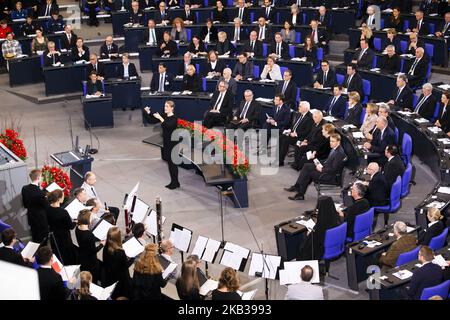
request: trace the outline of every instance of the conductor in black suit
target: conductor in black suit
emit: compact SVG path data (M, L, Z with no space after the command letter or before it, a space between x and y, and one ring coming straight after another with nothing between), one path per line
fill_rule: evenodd
M297 142L302 141L307 137L311 130L314 122L310 110L310 106L309 102L305 101L301 101L298 108L298 113L296 113L294 117L292 117L291 125L286 132L282 132L280 136L279 145L279 166L284 166L284 160L288 152L290 145L295 146Z
M347 66L347 74L344 80L342 87L345 88L347 92L355 91L359 93L360 97L362 98L364 97L363 84L362 79L358 73L356 71L357 65L353 63L352 63Z
M433 95L432 93L433 87L430 83L427 83L422 86L422 93L418 100L416 105L414 109L414 112L418 113L420 116L430 121L431 121L434 116L434 115L436 108L436 99Z
M23 256L14 249L14 245L18 242L15 231L9 228L2 231L1 238L3 245L0 249L0 261L3 261L15 264L20 266L24 266L31 267L34 261L34 257L30 262L28 259L24 259Z
M209 110L205 114L203 124L206 128L212 128L212 127L225 124L229 116L231 115L233 106L233 94L228 89L228 85L225 81L221 81L218 86L218 90L214 92L212 97L211 97Z
M275 89L275 93L278 94L283 94L284 96L284 103L292 109L296 109L295 108L297 104L297 85L292 79L292 71L288 69L286 69L283 74L283 81L279 82L276 88Z
M103 64L104 63L98 62L98 58L96 54L95 53L91 53L89 59L89 64L87 64L86 74L89 76L92 72L96 72L98 81L99 80L103 80L105 76L105 68Z
M172 190L180 187L180 184L178 180L178 169L177 165L172 158L173 150L179 142L171 140L173 132L177 129L178 121L178 117L174 114L175 109L175 105L173 101L169 100L165 102L164 111L165 115L161 116L158 112L152 114L153 117L160 121L163 132L163 147L161 151L162 159L168 163L168 167L171 180L169 184L164 187ZM145 107L144 109L148 118L151 113L150 107Z
M128 53L123 53L122 56L122 62L123 63L118 66L118 78L124 79L128 79L131 77L137 77L138 75L136 68L134 64L129 62L129 57Z
M407 72L407 76L411 87L414 87L420 84L426 78L428 69L428 60L426 56L424 56L424 50L422 47L418 47L415 51L416 51L415 58L409 68Z
M344 209L336 209L340 217L343 218L343 222L347 222L347 237L353 239L354 235L354 224L357 216L361 214L366 213L370 208L370 202L364 197L367 191L367 187L363 184L355 181L351 188L351 195L353 199L353 203Z
M103 59L111 59L118 58L119 54L119 49L117 45L113 41L113 37L109 35L108 35L105 40L105 41L100 48L100 58Z
M369 44L367 39L365 38L360 40L360 48L356 50L355 54L354 54L352 59L352 63L354 63L360 68L368 69L372 68L374 58L375 54L372 49L369 48Z
M384 176L381 172L378 163L372 161L367 167L367 172L370 176L370 181L365 183L367 186L367 192L365 197L369 202L371 207L378 206L383 206L388 204L389 194L388 186L386 180Z
M413 92L407 84L408 80L405 74L401 74L397 76L396 82L397 88L395 88L392 95L392 99L388 101L388 104L395 109L399 109L401 110L408 109L412 109L413 103Z
M322 60L321 64L321 68L318 72L316 77L316 81L313 83L314 88L333 88L336 83L336 74L334 70L330 69L330 66L328 61L326 60Z
M388 126L388 121L384 116L379 116L376 123L376 127L373 132L371 142L364 143L364 148L372 153L368 155L368 161L376 161L382 167L387 160L384 153L385 149L388 145L396 145L396 140L394 131Z
M318 181L324 183L336 183L336 174L341 174L344 166L344 162L346 155L340 144L341 142L341 138L339 134L333 134L330 138L330 143L331 151L328 157L323 164L321 163L316 164L310 163L305 164L295 184L285 191L297 192L294 197L289 197L290 200L304 200L304 195L309 185L313 181Z
M262 58L263 56L263 46L262 42L258 40L258 36L256 31L251 31L249 36L249 40L245 41L243 46L241 52L246 52L249 57L258 58Z
M23 187L21 192L23 204L27 211L28 223L31 229L32 242L41 243L48 236L49 230L47 221L46 210L49 205L44 192L40 187L42 172L38 169L34 169L29 174L31 181L31 183Z
M244 98L241 102L238 109L236 111L233 116L233 120L229 123L227 127L233 129L241 129L246 130L258 124L259 120L259 115L261 106L255 99L254 101L254 96L252 91L247 89L244 93Z
M398 176L402 177L405 171L405 166L403 160L400 158L397 146L393 145L388 145L385 150L385 154L387 161L384 166L383 171L388 187L389 191L396 180Z

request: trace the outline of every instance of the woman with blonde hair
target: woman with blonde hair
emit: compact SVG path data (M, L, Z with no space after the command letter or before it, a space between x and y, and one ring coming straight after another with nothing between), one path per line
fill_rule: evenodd
M369 48L374 49L374 46L373 33L372 29L366 26L362 26L364 27L361 27L361 33L360 40L364 40L365 38L368 42L369 46ZM358 41L358 48L360 45L360 41Z
M349 92L348 96L349 100L348 103L348 110L347 115L344 120L348 123L353 125L357 127L361 127L361 116L363 109L363 108L360 102L360 96L358 92L354 91L350 92Z
M228 267L223 270L219 279L219 284L217 289L212 292L212 300L242 300L240 295L237 292L240 286L239 280L237 274L235 270L229 267Z
M378 117L378 107L376 104L372 103L368 103L366 107L366 112L363 123L360 129L363 132L364 136L370 140L372 139L372 137L371 133L375 127Z
M428 228L422 230L418 238L418 245L426 245L428 246L432 238L439 236L443 232L446 227L443 221L443 217L444 218L439 209L435 208L429 208L427 212L427 217L429 222L428 224Z
M88 271L82 271L80 274L80 288L76 290L75 294L76 298L76 300L96 300L98 299L93 296L92 297L90 290L90 286L92 282L92 274Z
M199 291L199 283L197 273L197 265L195 261L191 260L188 260L183 263L181 271L181 276L177 279L176 284L177 291L178 295L181 300L202 300Z
M157 255L158 253L158 245L151 243L146 245L144 251L140 256L138 260L135 264L133 279L133 289L134 299L139 300L162 300L161 288L165 287L167 282L162 276L163 269L160 263Z
M134 261L128 259L122 246L121 230L117 227L112 227L108 230L106 242L103 252L103 263L105 275L105 286L109 286L118 281L118 283L113 293L112 298L114 299L120 296L131 298L131 280L129 272L129 268Z

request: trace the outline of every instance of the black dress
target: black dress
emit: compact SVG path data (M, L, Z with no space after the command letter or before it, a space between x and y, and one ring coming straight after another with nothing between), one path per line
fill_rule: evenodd
M81 266L80 269L82 271L88 271L92 274L93 278L93 282L99 281L99 262L97 258L97 252L100 251L103 247L102 243L96 246L97 239L90 230L80 230L78 227L75 232L79 248L79 262Z
M70 230L74 229L76 225L72 220L69 214L65 209L58 207L53 207L49 206L47 209L47 219L50 231L53 232L54 240L51 236L51 243L52 249L55 255L60 259L64 265L72 265L76 264L76 255L70 232Z
M212 300L242 300L241 296L236 292L222 292L217 289L215 289L212 293Z
M116 298L120 297L124 297L131 298L132 296L131 278L129 272L129 267L132 265L133 261L128 259L124 251L125 250L118 249L111 253L108 250L108 245L105 245L103 252L103 263L105 275L105 287L111 285L116 282L118 282L116 287L111 297L115 300Z
M161 288L166 286L167 281L162 278L162 273L152 274L154 275L147 274L143 274L135 271L133 277L132 284L133 282L133 298L136 300L162 300Z
M181 284L179 280L179 278L176 283L177 292L180 299L183 300L201 300L201 297L199 293L199 289L194 287L191 288L190 292L186 293L182 291Z

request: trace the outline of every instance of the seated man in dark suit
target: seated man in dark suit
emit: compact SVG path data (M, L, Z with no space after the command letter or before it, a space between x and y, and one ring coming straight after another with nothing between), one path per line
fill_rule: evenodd
M448 12L446 12L444 17L445 19L441 27L435 34L438 37L449 37L450 35L450 11Z
M388 121L388 125L395 133L396 127L396 126L391 116L390 117L391 110L388 104L386 103L379 103L378 106L378 116L382 116L386 118Z
M158 73L154 73L151 82L150 86L150 90L154 92L161 92L172 91L173 84L173 80L174 76L171 74L167 72L167 67L165 63L161 62L160 61L158 68Z
M434 116L434 115L436 108L436 98L432 95L433 87L430 83L427 83L422 86L422 93L418 100L416 105L414 109L414 112L418 113L420 116L430 121L431 121Z
M24 259L20 253L16 252L14 246L18 241L16 237L16 234L14 230L10 228L3 230L1 236L3 247L0 247L0 261L3 261L11 263L22 266L26 266L31 267L34 261L34 257L32 260Z
M185 25L188 24L196 24L197 22L196 13L191 10L193 7L190 3L186 1L184 5L184 10L181 15L181 19L183 20Z
M446 90L448 91L442 93L441 98L441 102L439 108L439 114L436 120L435 125L441 128L442 131L448 136L450 136L450 91Z
M403 110L408 109L412 109L413 105L413 93L407 84L408 80L405 74L401 74L397 76L396 84L397 86L392 95L393 99L389 100L388 104L396 109Z
M264 0L262 8L263 16L269 24L270 23L274 23L276 18L276 14L271 0Z
M118 78L125 79L127 79L133 77L137 77L138 75L136 68L134 64L129 62L129 57L128 53L123 53L122 56L122 62L123 63L118 66Z
M360 40L360 48L356 50L355 54L354 54L352 59L352 63L356 64L359 68L368 69L372 68L374 58L375 54L372 49L369 48L369 44L367 39L363 38L365 39Z
M39 248L36 254L36 261L40 266L38 270L37 270L39 281L40 297L42 301L65 300L69 297L70 291L64 285L61 275L56 272L52 267L53 259L53 252L49 247L45 246ZM74 279L69 279L70 283L74 282Z
M401 61L400 57L396 54L394 45L388 45L386 49L387 54L385 55L382 63L380 67L380 68L384 73L393 74L394 74L400 71L401 65Z
M89 61L90 52L88 47L84 44L84 42L83 38L79 37L78 37L76 42L76 46L72 48L72 60L73 62L82 61Z
M418 256L419 263L423 266L418 268L414 271L409 284L408 288L406 288L406 293L409 298L415 300L419 300L421 296L424 289L427 288L437 286L443 282L443 272L440 266L432 262L434 258L434 254L432 249L427 246L421 246Z
M407 32L413 32L419 35L420 36L425 36L429 34L429 30L428 25L424 20L424 12L419 10L415 12L415 16L416 20L415 21L412 25L412 29L407 29Z
M241 129L246 130L258 124L261 105L254 99L253 91L247 89L244 93L244 100L242 100L238 108L234 114L233 119L228 125L227 127L233 129Z
M169 239L163 239L160 245L161 250L161 254L157 257L163 269L166 269L170 264L174 262L172 258L174 251L174 246L173 242ZM171 273L169 275L167 279L176 279L178 274L178 268L174 268L176 269Z
M248 9L245 4L245 0L238 0L237 2L237 6L234 17L232 18L238 17L242 22L246 24L251 22L250 19L249 7Z
M44 52L44 66L53 66L60 65L61 63L61 54L60 52L56 50L54 41L49 41L47 45L48 50Z
M239 60L236 64L233 71L233 77L238 81L245 79L252 78L254 77L254 65L252 61L248 61L247 53L244 52L240 54L238 58Z
M271 137L271 131L275 129L280 134L289 127L289 123L291 116L291 110L284 102L284 96L281 94L276 94L274 98L274 106L275 104L274 116L267 119L263 126L263 129L267 129L267 141L269 141Z
M256 31L252 31L249 37L250 39L245 41L243 46L242 47L241 53L246 52L248 57L258 58L262 58L263 56L263 46L262 42L257 39L258 35Z
M103 64L104 63L98 62L98 58L96 54L92 53L89 58L89 62L87 66L86 72L88 76L92 73L90 72L96 72L98 81L99 80L103 80L105 76L105 68Z
M318 71L317 75L316 80L313 84L314 88L333 88L336 83L336 74L334 70L330 69L329 61L325 60L324 59L321 63L321 69Z
M41 1L42 5L40 5L39 16L42 16L49 17L53 11L59 11L59 8L55 1L51 0L45 0L45 2L43 1Z
M283 77L283 81L278 83L277 88L276 86L275 93L278 94L283 94L284 96L284 101L291 109L295 109L295 107L297 104L297 85L292 79L292 71L288 69L287 68L284 72Z
M273 37L270 29L266 22L265 18L263 17L259 17L257 27L253 30L257 32L258 38L256 38L260 41L268 43L272 42L274 39Z
M327 11L325 6L323 5L319 7L319 8L315 18L317 21L319 26L324 27L325 27L327 31L329 31L330 25L330 13L328 12Z
M276 55L278 59L290 59L289 46L287 43L282 40L282 38L281 33L277 32L275 35L274 42L270 45L269 54L274 54Z
M317 181L323 183L336 183L336 175L341 174L344 167L344 162L346 155L341 145L341 138L339 134L333 134L330 138L330 146L332 150L324 163L320 163L315 164L309 163L305 164L295 184L286 190L291 192L295 191L297 192L294 197L289 197L290 200L304 200L304 195L309 185L312 181Z
M229 29L228 37L231 41L235 43L239 43L243 42L248 39L248 35L245 28L241 26L241 22L239 18L235 18L234 21L234 27Z
M101 96L103 93L103 89L101 80L98 79L98 75L95 71L91 71L89 75L89 79L86 82L86 95L90 95Z
M71 25L65 25L64 27L64 31L63 36L61 40L61 48L69 51L70 50L76 45L77 36L72 30L72 29Z
M370 203L365 197L367 189L365 185L359 182L355 182L351 188L351 195L353 199L353 203L345 209L336 209L342 219L343 217L343 222L347 222L347 237L353 239L354 235L354 224L357 216L366 212L370 209Z
M394 225L393 230L394 236L397 240L389 247L390 248L379 257L379 262L383 270L394 268L396 264L398 258L400 254L413 250L417 247L417 240L415 236L407 233L407 225L401 221L397 221Z
M287 154L290 145L295 146L299 142L303 141L307 137L310 132L313 125L313 120L312 115L310 111L310 104L306 101L301 101L298 108L298 113L293 117L291 122L291 126L280 135L279 146L279 166L284 166L284 160Z
M161 42L162 38L162 36L160 30L155 28L156 27L156 23L153 19L149 19L148 22L148 27L143 33L142 39L142 43L152 45L156 45Z
M346 101L342 95L342 88L339 84L335 84L333 90L333 97L330 98L324 110L326 110L328 115L332 115L332 116L340 119L344 119L346 110Z
M218 86L218 91L215 91L210 101L210 109L206 113L203 121L203 125L207 128L213 128L211 127L225 124L229 116L231 115L233 106L233 94L228 89L228 85L225 81L221 81Z
M363 182L367 187L367 191L365 197L369 202L371 207L382 206L388 204L388 200L389 194L387 183L385 178L381 172L378 163L372 161L367 167L367 172L370 176L370 181Z
M396 140L394 131L388 126L388 122L386 118L382 116L379 116L376 123L376 127L373 132L371 142L364 142L364 148L372 153L368 155L368 161L374 161L378 163L382 168L387 160L384 154L385 148L389 145L396 145Z
M155 22L159 25L163 25L165 26L169 24L170 22L170 18L169 13L166 9L166 5L164 1L161 1L159 4L159 10L156 11L155 14L154 18Z
M310 23L311 28L308 32L311 37L312 40L317 47L321 47L322 49L323 47L326 52L328 45L328 35L325 29L318 28L318 24L317 20L313 19Z
M383 170L383 174L386 180L388 189L389 191L396 180L398 176L402 177L405 170L405 166L402 159L400 158L397 146L393 145L388 145L385 149L385 154L387 161L384 166Z
M424 50L422 47L418 47L415 51L416 51L415 59L411 65L407 72L407 76L411 87L414 87L418 85L424 80L426 79L428 68L428 60L426 56L424 56Z
M137 1L132 1L131 5L131 9L129 13L130 15L130 23L135 24L142 24L143 20L144 20L143 13L139 6L139 2Z
M362 78L359 75L356 71L357 66L353 63L352 63L347 66L347 73L344 80L342 87L346 89L346 93L347 92L355 91L358 92L362 100L364 96L364 95Z
M103 59L111 59L118 58L119 54L119 49L117 45L113 41L113 37L110 35L108 35L105 40L105 41L100 48L100 58Z

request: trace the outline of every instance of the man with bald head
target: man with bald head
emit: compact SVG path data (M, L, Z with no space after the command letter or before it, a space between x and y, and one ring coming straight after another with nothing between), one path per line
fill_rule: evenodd
M161 253L158 257L161 265L163 269L166 269L170 264L175 262L172 259L173 254L175 248L173 242L169 239L163 239L160 246L161 252ZM170 275L169 273L168 279L176 279L178 271L176 270L179 268L175 268L175 269Z
M113 37L110 35L108 35L105 40L100 49L100 58L103 59L111 59L118 58L119 53L118 46L113 41Z
M388 185L385 178L380 169L380 166L375 162L371 162L367 167L367 172L370 176L370 181L363 182L367 187L367 191L365 197L369 202L371 207L387 205L389 200L389 194Z
M368 156L368 161L372 161L377 162L380 166L384 166L387 160L386 156L384 154L385 148L389 145L396 145L396 139L394 131L388 126L388 121L384 116L379 116L376 123L376 127L372 134L372 138L371 142L364 143L364 148L370 152Z
M407 76L411 87L414 87L418 85L421 81L425 79L427 74L428 68L428 60L426 56L424 54L424 50L422 47L418 47L415 51L415 58L407 72Z

